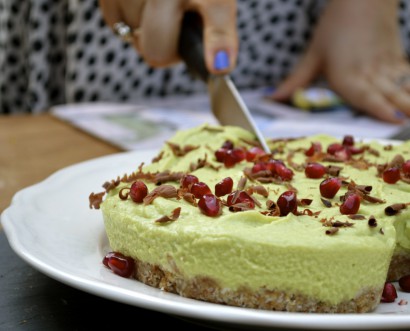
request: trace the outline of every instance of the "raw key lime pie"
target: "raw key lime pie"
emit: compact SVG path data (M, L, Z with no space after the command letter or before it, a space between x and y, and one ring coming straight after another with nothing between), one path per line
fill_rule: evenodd
M410 200L410 143L387 145L357 141L350 135L340 139L324 135L268 141L273 154L265 154L251 133L236 127L203 125L195 128L179 132L165 144L154 159L136 166L133 172L105 183L103 192L90 194L90 206L102 211L106 231L112 251L103 260L104 264L120 275L133 277L146 284L187 297L234 306L283 311L333 313L370 312L378 305L387 277L396 278L410 271L410 231L408 206Z

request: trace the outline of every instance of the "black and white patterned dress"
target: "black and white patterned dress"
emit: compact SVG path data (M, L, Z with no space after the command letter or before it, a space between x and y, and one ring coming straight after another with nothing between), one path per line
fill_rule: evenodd
M191 79L182 63L171 68L153 69L146 65L131 46L118 39L104 22L96 0L0 0L0 113L22 113L46 111L50 106L64 103L98 101L127 102L137 102L144 98L181 94L189 94L204 90L204 83ZM277 83L287 74L305 48L313 27L326 1L321 0L238 0L238 25L240 40L240 51L237 67L231 76L240 88L249 88L261 86L271 86ZM410 0L401 0L398 20L407 54L410 54L410 23L405 17L410 15Z

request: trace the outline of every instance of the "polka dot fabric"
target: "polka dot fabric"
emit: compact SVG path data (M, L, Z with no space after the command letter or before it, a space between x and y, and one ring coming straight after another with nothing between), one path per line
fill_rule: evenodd
M186 95L205 91L204 83L191 79L182 63L170 68L153 69L146 65L132 47L116 37L104 22L96 0L62 0L58 1L44 0L0 0L0 113L33 113L45 111L53 105L65 103L99 101L126 102L139 102L144 98L159 97L171 95ZM237 67L231 76L240 88L248 88L274 85L288 74L305 48L326 0L238 0L238 25L240 41L240 51ZM406 50L410 55L410 24L405 18L409 11L410 0L402 0L400 4L400 14L398 18Z

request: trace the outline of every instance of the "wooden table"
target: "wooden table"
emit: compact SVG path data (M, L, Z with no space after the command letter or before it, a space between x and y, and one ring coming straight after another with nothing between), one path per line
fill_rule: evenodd
M80 131L48 114L28 116L0 116L0 213L9 205L12 197L18 190L43 180L54 172L69 165L100 156L120 152L119 148L110 145Z
M204 328L178 318L104 299L72 288L50 278L39 272L20 259L10 247L4 232L0 229L0 330L108 330L125 330L131 328L138 329L147 324L151 328L158 329L164 325L168 328L182 330L206 330ZM0 116L0 213L8 206L14 193L23 188L41 181L57 170L75 163L104 155L120 152L118 148L109 145L74 128L47 114L41 115L8 117ZM89 310L93 307L94 311Z

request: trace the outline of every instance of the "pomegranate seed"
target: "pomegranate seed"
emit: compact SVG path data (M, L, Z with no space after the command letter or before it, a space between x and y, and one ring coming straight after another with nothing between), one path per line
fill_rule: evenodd
M202 182L197 182L199 183L194 183L191 187L191 188L190 192L198 199L207 194L211 194L212 193L210 189L206 183Z
M132 258L124 256L124 255L118 252L110 252L104 257L103 261L104 265L111 269L114 273L122 277L128 278L129 277L133 274L135 266L134 264L134 260Z
M310 148L305 151L305 155L308 156L313 156L313 155L322 151L322 147L320 143L318 142L312 142Z
M410 174L410 160L408 160L404 162L402 166L402 170L405 176L409 176Z
M257 173L261 171L267 170L267 166L265 162L259 162L255 164L254 165L252 168L251 172L253 173Z
M349 145L348 150L350 153L350 154L354 155L364 153L365 149L364 147L360 147L350 146Z
M328 178L322 181L319 186L321 195L326 198L330 199L334 197L337 193L339 190L341 186L341 181L338 177L334 177L332 178Z
M241 148L234 148L232 149L227 151L223 162L224 162L225 167L229 168L242 161L245 159L246 155L245 151Z
M399 284L401 289L405 292L410 292L410 275L404 275L406 276L402 276L399 280Z
M233 181L231 177L226 177L215 185L215 194L218 198L219 197L223 196L232 192L233 185Z
M359 195L352 193L353 194L348 194L345 198L343 202L340 206L340 212L345 215L356 214L358 211L360 207L360 203L361 201Z
M396 167L385 169L382 175L384 182L391 184L393 184L397 182L400 178L400 169Z
M230 193L227 198L227 205L230 206L240 203L242 204L246 204L248 208L252 209L255 207L255 203L251 196L246 192L244 191L240 191L239 194L236 190L235 192ZM237 198L234 200L235 196Z
M230 150L234 148L234 145L232 141L228 140L226 140L221 147L227 150Z
M198 206L202 213L206 215L207 216L214 217L220 215L221 211L221 203L220 201L215 195L211 194L205 194L200 198L198 202Z
M103 259L102 262L108 269L109 267L108 262L109 258L113 256L114 254L115 256L115 252L110 252L106 254Z
M279 208L280 212L280 216L285 216L289 214L290 212L295 213L297 209L297 200L296 193L293 191L286 191L280 195L277 201L277 205Z
M187 174L183 176L180 181L180 185L182 188L190 190L192 185L195 183L198 183L199 181L198 177L197 177L194 175Z
M253 147L246 151L246 160L249 162L253 161L257 156L263 155L265 154L264 150L259 147Z
M397 293L395 288L393 284L388 282L386 282L382 293L381 302L388 303L394 302L397 297Z
M218 149L215 153L215 155L217 162L222 162L220 163L224 162L225 157L228 150L229 149L222 148Z
M293 177L293 171L285 166L285 165L279 162L277 162L275 166L275 171L278 177L282 180L286 181L290 181Z
M341 151L345 149L341 144L337 143L333 143L329 145L327 149L327 153L333 155L337 154L336 153L336 152Z
M144 182L140 181L136 181L132 183L129 194L132 200L137 203L141 203L148 193L148 189Z
M354 137L351 135L345 135L343 139L342 144L344 146L353 146L354 144Z
M337 158L342 161L346 161L350 159L351 158L351 154L350 149L346 148L342 148L344 149L335 152L334 155Z
M285 166L284 162L282 160L270 159L266 164L267 170L270 170L274 176L275 175L277 174L277 170Z
M322 178L326 172L326 167L321 164L317 163L308 163L305 169L305 173L306 177L315 179L320 178Z

